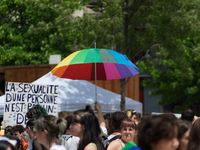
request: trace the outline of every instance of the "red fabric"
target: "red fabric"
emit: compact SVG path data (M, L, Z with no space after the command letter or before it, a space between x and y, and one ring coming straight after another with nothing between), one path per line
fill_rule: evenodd
M21 139L21 144L23 145L23 149L27 149L28 147L28 143L26 143L24 139ZM19 149L21 150L21 148Z

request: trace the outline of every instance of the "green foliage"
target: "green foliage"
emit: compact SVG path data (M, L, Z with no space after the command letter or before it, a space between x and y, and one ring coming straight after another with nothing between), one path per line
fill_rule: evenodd
M75 39L81 39L81 33L73 28L75 21L71 14L76 10L80 8L83 5L77 0L70 1L60 0L32 0L34 1L26 0L23 1L19 0L2 0L0 3L0 61L0 65L18 65L41 64L48 64L49 56L52 54L60 54L64 57L71 53L70 48L74 43Z
M182 48L182 53L178 56L176 58L174 57L172 52L168 51L166 53L167 58L163 58L158 61L160 67L162 64L162 68L165 68L165 70L161 70L157 67L159 66L154 66L154 69L149 68L147 67L149 63L149 62L144 63L144 61L139 63L139 67L144 68L144 70L148 72L154 80L147 80L142 83L144 87L153 87L159 89L149 92L150 96L161 95L161 98L157 101L161 105L167 105L176 102L180 99L185 97L186 99L182 105L176 107L174 111L176 112L180 112L181 110L185 109L199 100L200 94L200 69L199 71L200 63L200 50L198 44L199 46L200 39L196 37L194 37L192 41L191 38L187 38L187 39L181 42L182 45L181 50ZM180 43L180 39L176 42L180 44Z
M96 41L98 48L105 48L112 49L127 55L135 64L136 61L141 73L147 71L152 80L143 81L143 86L148 87L153 87L159 89L150 92L150 95L161 95L161 99L157 103L164 105L173 103L183 97L188 98L181 107L177 107L176 112L189 106L199 99L200 81L199 73L200 57L200 53L199 46L200 40L198 36L200 30L199 26L200 22L200 5L199 0L146 0L99 0L94 10L96 13L92 15L88 14L81 18L73 18L71 14L76 10L83 8L81 7L90 1L86 0L82 2L76 0L71 1L63 0L36 0L32 1L28 0L15 0L11 1L5 0L0 0L0 65L12 65L43 64L48 63L49 54L62 54L63 59L71 52L70 49L74 42L78 45L78 49L91 48ZM151 55L151 59L143 57L148 51Z
M185 0L153 0L149 1L139 0L131 0L127 1L123 0L99 0L96 9L96 11L102 10L102 15L86 15L80 20L78 25L83 34L83 38L80 42L80 49L85 48L93 47L92 42L97 41L97 48L106 48L115 50L127 55L133 62L136 62L141 72L147 71L150 76L154 80L148 80L143 82L143 86L148 87L153 87L159 89L150 92L150 95L161 95L161 99L157 103L164 105L173 103L183 97L188 97L182 107L177 107L176 112L187 107L196 101L200 97L198 96L199 90L199 72L198 67L200 62L199 49L199 41L198 37L200 29L199 27L200 21L200 5L199 0L193 0L189 1ZM143 57L148 51L151 55L151 60ZM161 65L164 69L160 70Z

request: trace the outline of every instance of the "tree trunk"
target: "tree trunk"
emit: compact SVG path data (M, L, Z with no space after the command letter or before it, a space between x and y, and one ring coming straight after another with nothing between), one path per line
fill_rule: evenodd
M121 111L125 111L125 93L126 83L125 79L120 79L121 89L121 100L120 105Z

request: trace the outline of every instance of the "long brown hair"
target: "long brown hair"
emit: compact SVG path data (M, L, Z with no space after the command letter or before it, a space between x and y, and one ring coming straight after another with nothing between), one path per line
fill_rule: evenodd
M199 150L200 148L200 141L199 143L200 135L200 119L198 119L192 124L189 137L189 141L187 150Z

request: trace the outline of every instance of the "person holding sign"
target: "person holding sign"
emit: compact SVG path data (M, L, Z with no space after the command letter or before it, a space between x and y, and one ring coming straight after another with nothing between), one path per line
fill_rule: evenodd
M48 150L66 150L66 148L62 145L59 144L59 140L58 136L59 134L63 134L66 129L66 120L63 118L59 118L58 120L55 116L51 115L46 115L48 116L43 116L36 120L34 127L36 129L36 133L37 139L39 143L44 145Z

